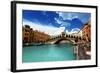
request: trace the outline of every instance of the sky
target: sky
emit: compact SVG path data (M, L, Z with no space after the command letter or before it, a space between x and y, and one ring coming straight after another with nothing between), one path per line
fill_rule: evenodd
M43 11L27 10L23 10L22 12L23 16L22 14L22 19L23 25L30 25L33 30L37 30L43 32L47 33L45 34L53 35L57 35L61 34L61 32L71 33L75 33L81 30L85 23L87 23L91 17L91 14L89 13L83 13L73 12L69 12L53 11Z

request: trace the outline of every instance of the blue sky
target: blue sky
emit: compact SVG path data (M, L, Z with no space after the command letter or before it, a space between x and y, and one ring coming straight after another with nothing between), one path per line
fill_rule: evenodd
M25 25L25 24L33 26L33 29L36 28L36 25L40 30L41 31L44 30L44 31L45 33L45 30L44 29L45 29L47 28L48 30L47 31L50 32L52 31L52 33L54 29L55 29L59 30L58 29L67 32L65 31L69 32L73 31L77 31L81 30L82 26L84 26L84 24L88 22L88 21L91 17L91 14L89 13L85 13L71 12L67 12L53 11L42 11L28 10L23 10L23 16L22 14L23 20L23 25ZM38 27L41 27L46 27L43 29L43 28L42 29L41 28ZM55 31L53 32L58 32L56 31Z

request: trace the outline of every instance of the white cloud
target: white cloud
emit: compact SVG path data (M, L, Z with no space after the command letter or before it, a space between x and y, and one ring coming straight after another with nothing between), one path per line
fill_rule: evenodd
M56 18L54 18L57 23L60 24L62 23L62 21Z
M78 17L77 15L72 13L67 13L69 14L63 14L68 16L64 18L71 20L75 18L79 18Z
M51 26L44 26L40 24L37 24L25 19L23 19L23 25L28 25L32 28L34 29L32 30L37 30L43 32L52 36L56 36L61 34L65 29L65 27L64 26L60 26L59 28ZM79 32L81 30L78 28L74 28L69 32L67 29L66 32L67 34L71 34ZM81 33L80 32L80 34L81 34Z
M61 24L61 26L67 27L71 25L72 24L68 23L56 18L54 18L57 23L60 24Z
M73 16L72 19L77 18L79 18L77 15L75 16Z
M63 14L62 12L61 12L59 12L59 16L61 16L62 18Z
M58 16L62 16L63 13L58 11L56 13L60 15Z
M66 30L66 33L69 34L77 33L81 30L78 28L74 28L70 31ZM80 34L82 34L81 32Z
M71 25L71 24L66 22L62 22L62 25L61 26L67 27Z
M80 31L80 29L78 28L73 28L71 31L71 33L76 33Z
M59 13L59 17L60 15L63 19L64 20L69 19L67 20L71 20L75 18L78 18L78 15L75 13L70 13L72 12L68 13L62 12L57 12L58 15Z
M66 32L67 34L71 34L71 31L70 33L67 29Z
M65 27L60 27L60 31L62 31L62 33L65 29Z
M56 28L58 27L49 26L45 26L31 22L31 21L24 19L23 20L23 25L28 25L32 28L34 29L32 30L37 30L43 32L52 36L61 34L61 33L65 28L64 27Z

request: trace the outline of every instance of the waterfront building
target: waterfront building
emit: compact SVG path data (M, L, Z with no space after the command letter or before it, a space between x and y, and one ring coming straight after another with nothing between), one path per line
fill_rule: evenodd
M34 39L34 32L32 28L30 28L30 38L29 36L30 43L32 43Z
M29 43L30 41L30 26L26 25L22 27L22 31L23 43Z
M88 42L92 41L91 40L91 23L90 23L92 21L90 21L87 23L86 23L82 30L82 35L84 39Z
M34 42L46 42L50 37L50 36L42 32L36 30L35 32L34 30Z
M35 43L45 42L51 37L43 32L41 32L37 30L33 30L33 29L32 27L31 29L29 25L26 25L22 27L22 33L23 43L30 43L37 42Z

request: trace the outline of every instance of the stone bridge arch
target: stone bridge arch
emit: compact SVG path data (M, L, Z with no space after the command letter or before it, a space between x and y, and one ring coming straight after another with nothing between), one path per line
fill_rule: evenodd
M75 41L68 38L61 38L57 40L53 43L56 44L57 44L64 40L67 41L72 42L70 43L75 43Z

